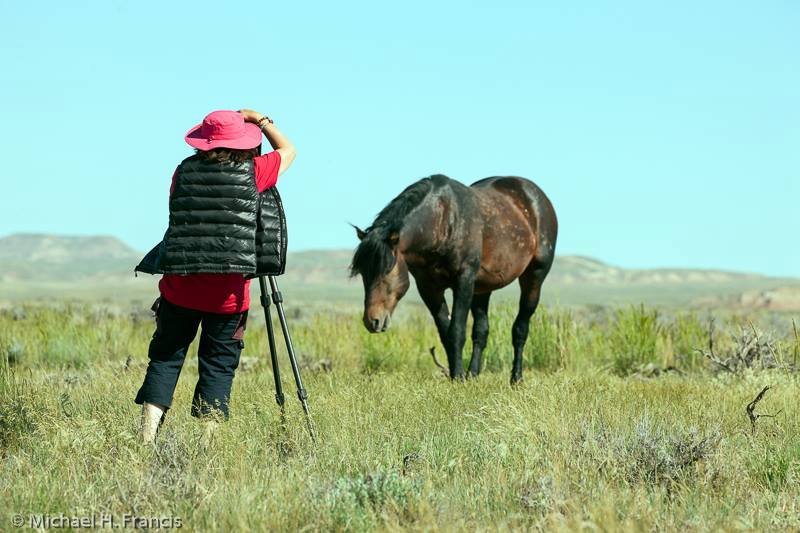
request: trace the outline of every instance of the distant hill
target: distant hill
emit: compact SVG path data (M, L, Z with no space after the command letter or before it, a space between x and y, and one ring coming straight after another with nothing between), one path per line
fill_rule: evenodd
M776 278L754 274L701 269L626 269L584 256L557 256L544 291L546 300L566 304L616 304L641 301L656 304L693 305L705 307L800 309L800 301L795 296L800 287L800 279ZM0 238L0 299L44 298L61 295L84 298L147 298L153 292L157 277L144 275L134 279L132 270L144 254L112 236L62 236L42 234L16 234ZM290 253L287 262L287 272L281 279L282 286L303 299L359 302L363 296L360 280L349 280L348 269L353 249L341 250L311 250ZM497 294L497 298L517 298L516 283Z
M550 280L565 284L580 283L597 283L610 284L635 283L656 284L726 282L742 280L766 279L763 275L707 269L689 269L667 268L645 269L627 269L610 265L595 259L582 256L559 256L552 267Z
M711 270L695 269L627 269L606 264L598 260L581 256L557 256L547 282L565 285L596 284L664 284L733 282L743 280L770 279L762 275ZM354 250L313 250L293 253L289 255L286 279L306 283L339 283L348 275L348 266Z
M124 273L130 274L141 257L140 253L113 236L62 236L43 234L15 234L0 239L0 279L4 281L47 280L75 281L83 279L98 279L117 276Z

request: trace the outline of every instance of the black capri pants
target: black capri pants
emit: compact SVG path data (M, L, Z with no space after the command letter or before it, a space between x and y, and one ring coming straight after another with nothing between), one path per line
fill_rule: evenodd
M171 407L174 392L189 346L196 336L198 327L203 324L198 348L199 378L195 388L191 410L193 416L199 417L216 413L228 418L228 407L235 370L238 366L244 344L243 337L246 326L247 312L232 314L217 314L185 308L171 303L161 297L154 305L156 312L156 330L150 343L148 356L149 362L144 381L136 396L135 403L140 404L146 402Z

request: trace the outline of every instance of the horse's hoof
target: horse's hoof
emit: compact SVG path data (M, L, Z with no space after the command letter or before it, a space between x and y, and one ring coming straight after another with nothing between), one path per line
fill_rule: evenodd
M510 385L514 388L520 386L522 383L523 379L521 376L517 377L513 375L510 381Z

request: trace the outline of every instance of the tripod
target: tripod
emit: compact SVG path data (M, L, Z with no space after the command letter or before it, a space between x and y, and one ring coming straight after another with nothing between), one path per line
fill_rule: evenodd
M302 405L306 420L308 429L312 442L316 444L316 437L309 411L307 400L308 396L301 379L300 372L290 335L283 305L283 298L274 276L267 276L270 285L272 300L276 307L289 358L297 389L297 395ZM285 420L285 398L283 393L274 332L271 318L270 303L264 276L258 276L261 295L260 299L264 312L276 392L275 398L281 412L281 419Z

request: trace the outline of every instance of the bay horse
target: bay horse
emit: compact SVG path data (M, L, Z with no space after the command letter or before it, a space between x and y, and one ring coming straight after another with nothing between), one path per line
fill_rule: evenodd
M394 308L410 287L409 273L414 276L421 298L432 315L447 356L450 379L463 379L462 352L465 343L468 311L472 312L474 322L472 332L473 349L469 367L469 376L477 376L481 369L481 358L489 333L488 310L491 293L518 278L521 291L519 309L512 328L513 361L511 384L521 381L523 349L528 335L530 319L538 306L542 285L553 263L557 234L557 218L551 202L539 187L525 178L508 176L486 178L467 186L444 175L433 175L413 183L389 203L365 231L355 227L360 242L353 256L350 268L351 277L361 275L365 291L363 322L367 330L374 333L387 331ZM448 309L444 294L446 289L452 289L452 314Z

